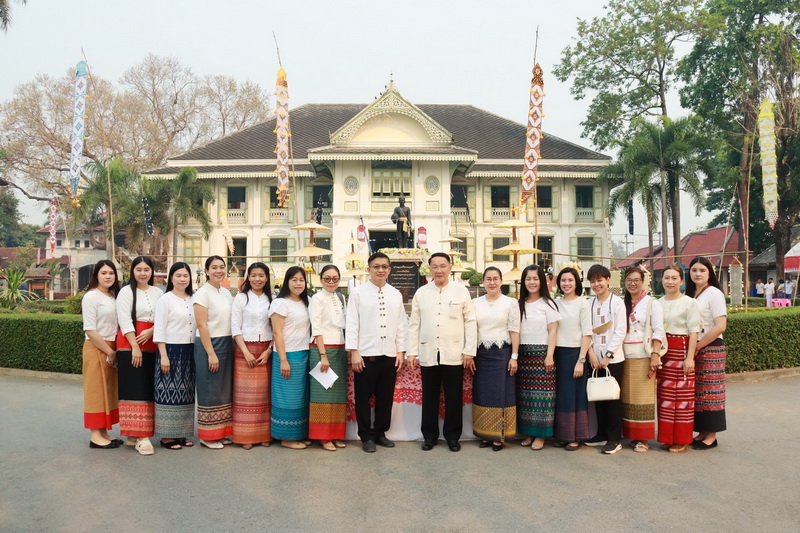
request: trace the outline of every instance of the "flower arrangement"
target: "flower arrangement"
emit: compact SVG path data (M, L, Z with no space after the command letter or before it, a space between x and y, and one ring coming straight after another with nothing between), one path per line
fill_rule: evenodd
M432 254L428 249L424 248L381 248L379 251L384 253L393 258L398 258L425 259Z

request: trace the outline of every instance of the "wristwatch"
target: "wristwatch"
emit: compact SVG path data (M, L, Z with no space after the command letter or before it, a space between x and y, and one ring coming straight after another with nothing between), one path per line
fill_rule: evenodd
M511 355L511 359L513 360L517 360L518 358L518 353L512 353Z
M579 363L585 363L586 361L585 357L580 357L578 360Z

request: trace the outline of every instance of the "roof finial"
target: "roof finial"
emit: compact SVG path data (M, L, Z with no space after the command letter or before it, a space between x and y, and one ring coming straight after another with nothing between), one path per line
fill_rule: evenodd
M391 71L390 74L390 80L388 88L393 91L394 91L393 73Z

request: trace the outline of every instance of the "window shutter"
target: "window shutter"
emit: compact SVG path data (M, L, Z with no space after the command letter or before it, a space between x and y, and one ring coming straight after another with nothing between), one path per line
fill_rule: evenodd
M487 184L483 186L483 222L492 222L491 205L491 187Z
M263 261L270 255L269 250L270 246L270 239L268 238L262 238L261 243L261 255L260 260Z
M552 200L552 222L560 222L560 212L561 198L560 189L558 185L553 185L551 190Z
M218 216L221 224L222 215L222 211L227 211L228 201L228 188L225 186L221 186L219 195Z
M576 236L572 236L571 238L570 236L570 252L571 256L568 261L574 261L578 259L574 256L577 256L578 252L578 239Z
M595 222L603 222L603 210L602 191L602 187L595 186L593 189L593 197L594 219Z
M513 208L514 206L519 207L520 195L520 180L516 180L516 185L513 184L509 186L509 206Z
M471 262L475 261L475 237L468 237L465 239L466 249L466 255L465 259L467 262Z
M493 248L493 237L485 237L484 240L484 261L494 261L493 256L491 252Z
M596 237L593 239L594 251L594 260L598 262L602 262L600 258L602 255L602 240L600 237Z
M287 254L291 253L297 250L296 239L294 238L287 238Z

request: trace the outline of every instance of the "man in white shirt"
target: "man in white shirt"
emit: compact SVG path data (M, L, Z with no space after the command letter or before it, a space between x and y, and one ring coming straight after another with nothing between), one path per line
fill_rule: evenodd
M401 293L387 282L391 269L389 256L376 251L368 260L369 281L355 288L351 293L347 309L345 341L345 346L351 355L351 362L354 373L354 395L358 434L362 441L362 447L365 452L372 453L376 451L376 444L388 448L395 447L394 443L385 436L391 425L391 415L397 371L401 369L404 361L407 328L405 311ZM373 424L371 418L370 397L375 396L375 419Z
M772 307L772 301L775 288L774 283L772 278L769 278L767 283L764 289L764 294L766 301L766 307Z
M787 279L784 286L785 298L790 299L792 298L794 291L794 285L791 280L792 279Z
M460 450L459 439L463 430L462 403L464 366L471 363L470 370L474 369L473 359L477 349L477 327L473 303L468 290L464 286L450 281L449 277L452 267L450 256L444 253L433 253L428 261L434 281L417 290L412 301L411 320L409 330L409 364L415 365L418 355L422 376L422 419L421 428L424 440L422 450L429 451L436 445L439 437L438 411L440 390L444 390L445 405L444 436L450 450L456 452Z

